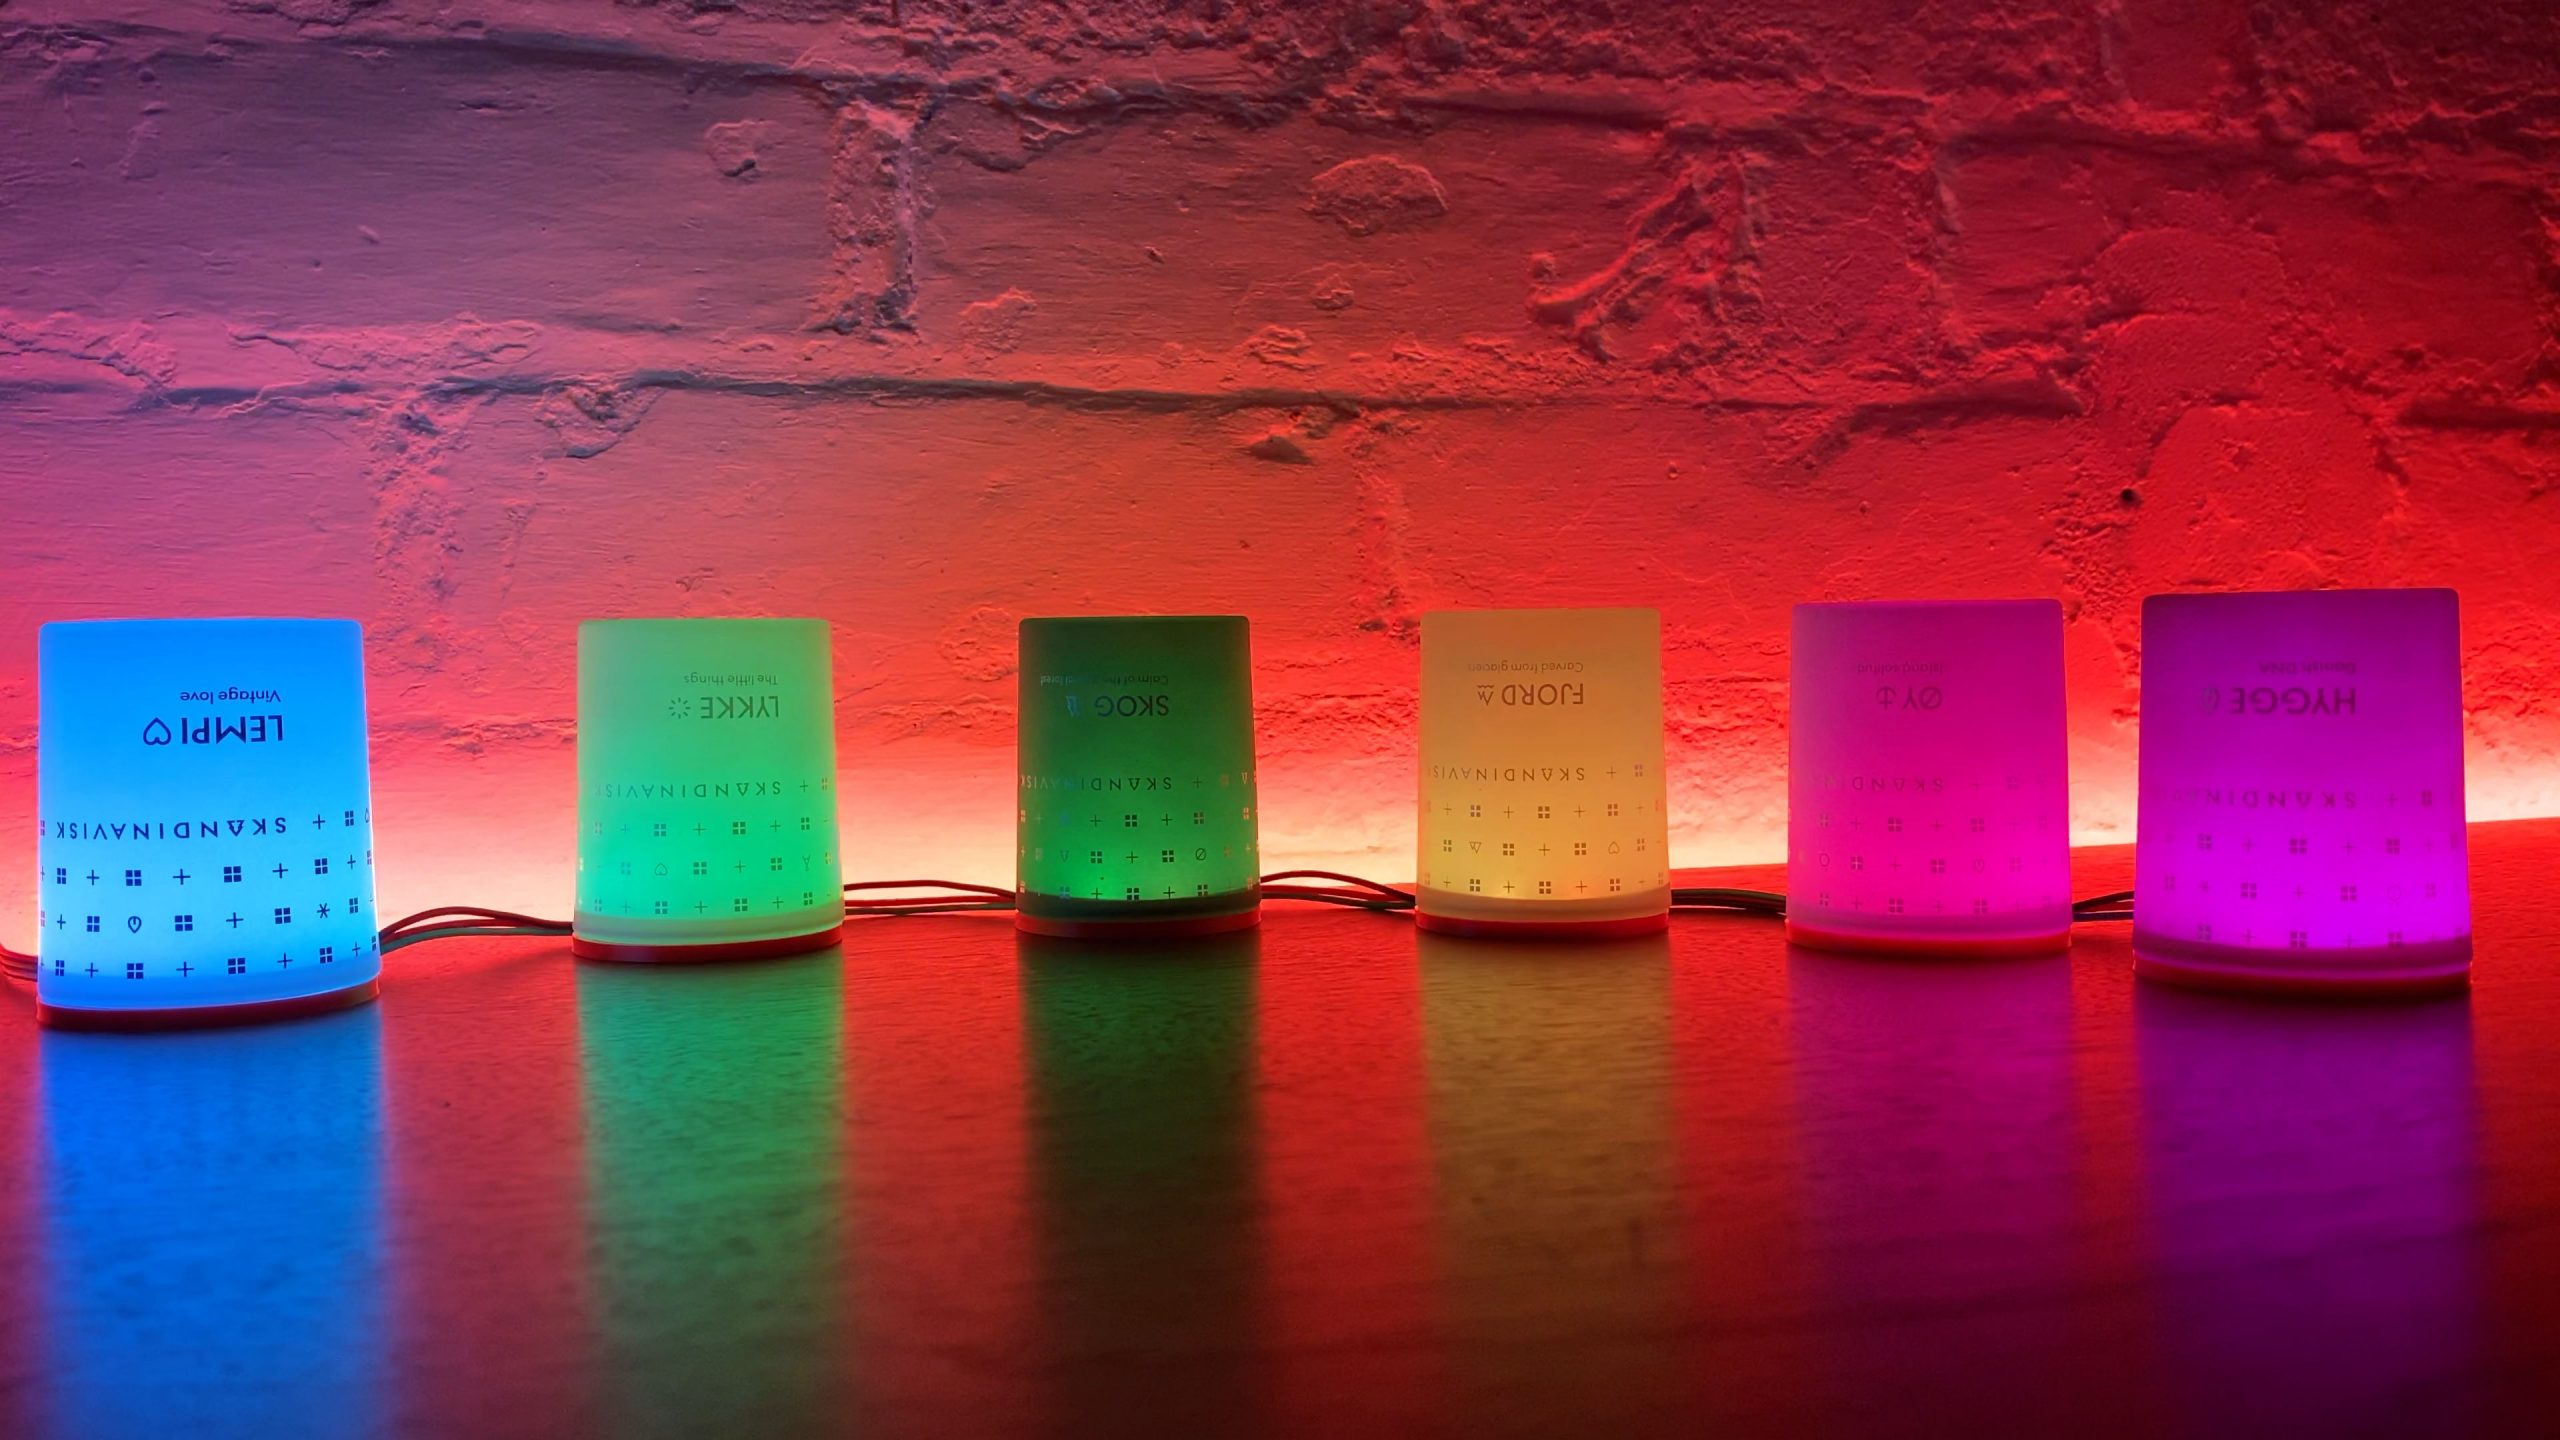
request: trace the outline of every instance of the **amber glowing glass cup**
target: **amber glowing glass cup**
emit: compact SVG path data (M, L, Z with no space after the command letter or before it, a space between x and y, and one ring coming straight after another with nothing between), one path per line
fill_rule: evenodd
M1427 931L1488 936L1575 938L1648 933L1666 927L1670 901L1660 618L1650 608L1432 612L1422 617L1417 921Z

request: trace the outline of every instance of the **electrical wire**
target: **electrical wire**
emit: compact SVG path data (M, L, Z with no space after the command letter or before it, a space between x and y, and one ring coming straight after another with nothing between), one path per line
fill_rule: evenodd
M1786 898L1782 893L1744 889L1698 887L1694 888L1674 888L1671 893L1671 906L1676 909L1718 910L1782 919L1786 912Z
M1010 912L1016 907L1010 900L993 900L936 902L921 896L917 902L897 905L877 904L847 907L847 918L871 918L981 912Z
M571 922L540 918L518 912L471 906L444 906L417 912L383 927L381 934L386 937L405 932L429 921L446 921L449 917L478 922L526 927L543 931L565 933L571 929Z
M1412 904L1385 901L1358 891L1317 887L1281 886L1264 887L1259 893L1262 900L1280 902L1293 901L1310 902L1377 913L1396 913L1413 909Z
M2132 920L2135 891L2123 890L2090 897L2075 902L2072 908L2072 917L2075 922L2099 922Z
M441 906L407 915L379 931L379 948L386 955L408 946L430 940L484 936L521 936L558 937L571 933L571 922L540 918L518 912L471 906Z
M379 947L385 955L414 944L437 939L479 937L537 937L556 938L568 932L519 926L510 926L457 924L425 927L382 940Z
M966 893L1011 903L1017 898L1014 891L996 886L932 879L847 882L842 888L847 893L884 890L935 889ZM876 903L880 902L848 901L849 905Z
M1314 902L1383 913L1413 910L1417 902L1411 893L1383 883L1335 871L1312 869L1276 871L1260 877L1260 895L1265 899ZM1320 885L1304 885L1288 883L1303 880L1332 882Z
M1014 910L1017 903L1015 892L1001 887L935 879L850 882L841 887L847 895L884 890L940 890L951 894L906 895L844 900L846 917L908 916ZM970 898L954 899L952 894Z

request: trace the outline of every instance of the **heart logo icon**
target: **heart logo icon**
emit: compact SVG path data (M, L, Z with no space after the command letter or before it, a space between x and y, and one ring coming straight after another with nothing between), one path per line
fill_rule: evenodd
M132 933L138 933L142 927L143 923L142 918L137 915L130 915L126 922L128 931Z
M668 867L663 863L659 863L654 867L653 874L657 877L666 877L669 873Z

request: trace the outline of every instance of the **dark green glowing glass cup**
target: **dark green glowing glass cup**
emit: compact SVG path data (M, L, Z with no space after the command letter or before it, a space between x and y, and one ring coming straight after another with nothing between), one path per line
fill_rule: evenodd
M1027 618L1020 628L1017 926L1033 933L1079 937L1189 936L1251 927L1259 918L1254 739L1247 621L1241 616Z

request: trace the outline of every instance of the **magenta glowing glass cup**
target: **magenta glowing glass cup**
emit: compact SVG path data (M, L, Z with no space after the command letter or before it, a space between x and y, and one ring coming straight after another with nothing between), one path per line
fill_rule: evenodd
M1795 607L1790 661L1788 939L1797 944L1834 950L1966 955L2051 953L2068 948L2070 933L2067 751L2060 605L2052 600L1806 604Z
M2154 596L2144 602L2134 953L2139 976L2222 988L2393 993L2457 989L2468 983L2471 950L2465 826L2458 600L2449 588Z

